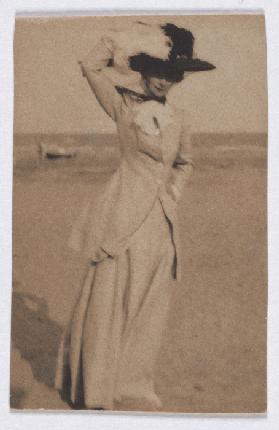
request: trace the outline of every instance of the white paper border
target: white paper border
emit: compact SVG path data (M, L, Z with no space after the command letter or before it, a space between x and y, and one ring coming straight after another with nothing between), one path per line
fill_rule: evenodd
M17 0L3 0L0 4L0 222L0 281L0 370L1 374L0 395L0 427L4 429L53 430L93 429L150 430L180 429L197 430L223 430L239 428L246 430L251 429L278 429L279 425L279 266L279 135L279 0L226 0L172 0L151 1L147 0L136 1L128 0L99 0L99 9L93 0ZM184 415L104 414L96 414L76 412L9 412L9 389L10 308L11 304L11 257L12 251L11 234L12 204L12 148L13 126L13 76L12 53L14 18L15 12L21 15L69 14L76 15L89 13L98 15L127 14L169 14L182 13L186 14L207 13L251 13L265 11L266 20L268 51L269 161L268 181L269 219L268 247L269 253L268 368L268 416L232 416Z

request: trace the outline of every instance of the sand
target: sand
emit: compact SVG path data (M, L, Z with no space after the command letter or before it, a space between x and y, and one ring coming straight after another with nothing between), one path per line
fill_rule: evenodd
M246 145L241 146L198 147L196 151L196 171L185 192L179 208L183 249L183 276L181 282L174 291L169 320L157 367L156 386L164 405L163 410L171 412L264 412L266 408L266 314L267 281L266 260L266 151L264 146ZM86 266L81 258L66 246L71 226L84 199L98 191L108 176L96 165L75 160L27 162L17 164L14 173L13 244L13 279L11 405L15 408L70 409L69 405L62 401L53 387L57 350L63 328L69 319L71 309L78 294Z

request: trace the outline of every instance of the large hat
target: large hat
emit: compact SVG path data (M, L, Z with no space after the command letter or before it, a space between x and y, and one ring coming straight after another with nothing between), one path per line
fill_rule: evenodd
M215 69L214 65L206 61L201 60L197 58L189 58L185 56L180 56L176 58L165 60L156 57L152 57L144 53L140 53L129 58L130 67L133 71L142 73L142 75L155 77L162 78L175 82L180 82L183 78L184 72L188 72L207 71Z
M164 35L168 37L170 48L168 58L164 58L160 55L151 55L147 52L142 51L136 55L130 56L129 61L131 69L138 72L151 76L164 77L178 81L182 79L184 72L189 72L206 71L215 69L214 65L206 61L201 60L197 58L193 58L194 37L191 31L178 27L170 23L159 26Z
M211 71L217 67L206 61L198 59L199 58L192 58L190 59L181 57L176 60L176 66L180 69L186 72Z
M193 51L194 41L194 37L191 31L174 25L169 23L162 25L151 25L138 20L130 30L113 31L110 33L114 54L113 67L107 69L109 76L117 85L121 85L133 90L137 90L138 84L140 77L139 73L149 76L155 76L169 79L175 82L182 81L184 72L189 72L206 71L215 69L214 65L206 61L194 57Z
M172 43L172 46L169 55L169 60L175 64L178 69L190 72L213 70L215 67L214 65L206 61L201 60L197 58L193 58L194 37L191 31L178 27L170 23L161 26L162 29L165 35L169 37Z

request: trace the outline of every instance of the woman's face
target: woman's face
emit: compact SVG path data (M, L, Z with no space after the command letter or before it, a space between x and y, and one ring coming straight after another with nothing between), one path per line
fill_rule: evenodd
M175 84L174 83L163 78L151 77L145 77L144 79L146 88L150 95L153 95L157 97L161 97L166 96L171 87Z

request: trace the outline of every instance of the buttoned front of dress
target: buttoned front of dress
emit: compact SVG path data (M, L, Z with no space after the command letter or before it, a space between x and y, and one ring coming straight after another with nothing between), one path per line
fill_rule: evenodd
M181 130L181 118L168 103L164 104L153 101L139 103L125 96L117 117L117 124L120 141L121 161L116 177L119 183L118 192L108 197L113 202L113 210L109 219L102 247L108 254L114 257L126 249L135 233L140 227L150 212L156 200L160 201L165 214L172 227L173 242L177 253L178 247L177 240L178 236L175 232L177 220L176 215L176 204L168 194L168 185L172 176L173 164L179 149Z

